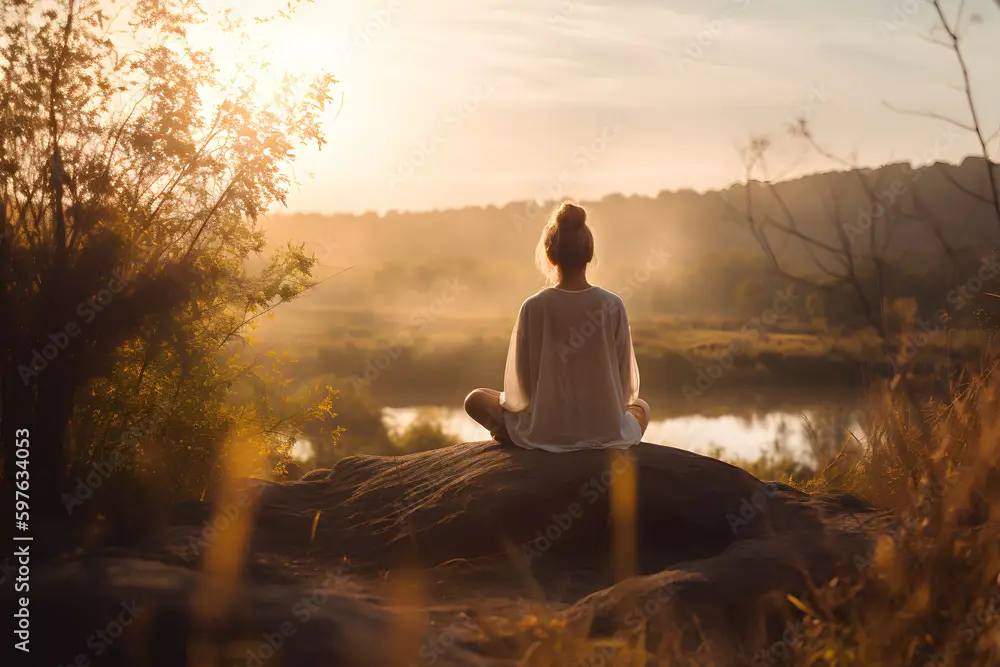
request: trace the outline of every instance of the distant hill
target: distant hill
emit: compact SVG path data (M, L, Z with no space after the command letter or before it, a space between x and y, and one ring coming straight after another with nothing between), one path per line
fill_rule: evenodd
M920 271L945 260L939 237L959 250L972 254L994 246L1000 237L1000 224L986 196L989 191L984 160L969 157L959 165L942 163L916 168L902 162L871 170L829 172L806 176L773 186L783 205L761 184L741 185L701 194L690 190L663 191L654 197L611 194L597 201L584 201L598 236L599 265L594 277L613 288L645 276L643 269L661 252L670 254L670 260L651 267L658 282L688 276L707 260L707 270L734 255L761 262L762 254L746 223L748 186L754 213L763 219L769 215L786 225L786 207L803 232L836 242L834 219L842 220L862 255L869 244L865 213L870 211L868 191L888 210L896 211L888 238L875 238L893 264ZM325 284L307 299L309 303L366 304L376 292L384 303L406 302L443 280L462 278L477 289L473 308L507 310L541 284L533 263L533 249L548 213L558 202L521 202L492 206L429 211L352 214L284 214L263 221L273 242L301 241L320 258L323 276L350 265L355 268ZM796 240L776 238L775 245L783 259L800 268L810 267L810 260Z

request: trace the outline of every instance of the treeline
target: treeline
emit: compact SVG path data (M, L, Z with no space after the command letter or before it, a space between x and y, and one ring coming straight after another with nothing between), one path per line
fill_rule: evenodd
M633 310L644 315L682 315L744 318L762 312L781 285L746 218L749 209L759 218L780 222L794 218L798 233L835 245L841 230L856 258L860 287L883 300L915 299L920 315L930 317L944 307L970 316L989 290L975 282L982 266L993 261L991 251L1000 233L985 194L984 161L970 157L960 165L937 164L916 168L900 163L873 170L832 172L774 184L737 185L720 192L666 191L655 197L610 195L598 201L586 201L598 238L598 261L593 271L594 280L616 291L630 291ZM275 239L303 242L307 252L314 252L327 276L350 266L350 270L322 284L302 307L341 307L406 308L458 284L463 293L457 300L466 314L505 315L542 284L532 254L547 210L556 203L515 202L503 207L487 206L426 212L349 215L296 214L273 217L264 223ZM855 327L858 302L831 281L820 296L804 295L796 313L805 323L821 318L837 327ZM793 237L774 240L784 271L824 279L808 249ZM876 256L866 251L873 242L881 248ZM985 286L994 278L978 278ZM960 221L953 211L963 210Z

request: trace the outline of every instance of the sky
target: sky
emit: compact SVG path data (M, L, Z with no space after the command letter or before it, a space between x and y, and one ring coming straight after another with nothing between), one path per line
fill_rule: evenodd
M338 77L336 111L327 115L328 146L300 152L295 168L299 184L288 197L288 210L324 213L429 209L570 197L589 200L613 193L654 195L662 190L723 188L744 177L740 149L752 135L768 135L776 144L769 162L770 176L793 176L835 167L783 132L787 121L805 115L818 139L833 151L867 166L893 161L955 161L977 150L974 138L937 121L904 115L886 106L941 112L968 119L955 55L920 38L933 34L934 9L920 0L361 0L320 0L302 6L290 21L265 24L255 35L275 68L308 73L324 68ZM979 13L984 21L965 30L967 57L987 135L1000 127L1000 4L992 0L967 0L965 14ZM274 0L248 0L243 11L271 12ZM960 0L942 0L947 12L954 17ZM219 60L237 58L222 48Z

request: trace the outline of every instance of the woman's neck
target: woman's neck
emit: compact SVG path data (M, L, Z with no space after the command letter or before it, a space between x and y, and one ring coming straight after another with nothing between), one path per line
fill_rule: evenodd
M572 291L577 291L587 289L592 286L587 281L585 271L571 274L565 274L561 276L559 281L556 285L557 288Z

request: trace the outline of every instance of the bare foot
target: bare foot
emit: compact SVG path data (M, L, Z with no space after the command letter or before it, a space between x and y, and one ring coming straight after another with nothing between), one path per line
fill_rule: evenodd
M497 442L504 445L513 445L513 443L505 429L500 431L492 432L490 434L492 439Z

